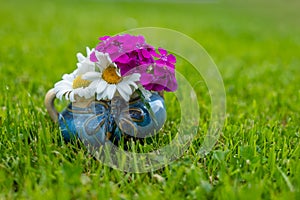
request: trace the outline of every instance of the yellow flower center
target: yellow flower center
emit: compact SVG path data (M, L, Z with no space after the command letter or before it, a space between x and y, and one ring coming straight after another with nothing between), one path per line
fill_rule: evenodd
M103 71L102 76L102 77L107 83L111 84L115 84L119 83L122 79L122 77L118 75L116 70L118 70L113 66L109 66Z
M87 87L90 83L90 81L82 79L81 76L77 76L73 81L73 87L72 85L73 89L84 87L83 88Z

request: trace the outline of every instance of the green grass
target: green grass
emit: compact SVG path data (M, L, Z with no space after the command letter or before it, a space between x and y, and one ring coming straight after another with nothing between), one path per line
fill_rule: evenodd
M268 199L300 199L300 122L300 38L299 13L300 3L296 1L273 1L238 3L223 1L216 3L182 4L168 3L147 3L84 1L12 1L1 1L0 12L0 149L0 199L83 199ZM219 141L210 153L203 158L196 154L209 123L210 101L204 81L193 79L193 73L181 61L177 69L190 76L198 96L201 113L199 136L181 158L160 170L142 174L126 173L112 169L95 160L80 146L63 143L57 125L53 124L43 105L44 95L63 74L71 72L76 65L76 52L84 52L86 46L96 46L98 36L113 34L132 28L145 26L163 27L178 30L190 36L201 44L213 58L222 74L227 96L227 118ZM167 95L168 112L171 117L167 125L173 135L176 134L177 114L171 95Z

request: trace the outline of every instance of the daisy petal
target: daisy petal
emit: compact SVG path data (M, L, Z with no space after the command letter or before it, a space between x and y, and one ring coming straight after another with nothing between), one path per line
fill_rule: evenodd
M76 55L79 63L80 62L81 62L85 60L85 58L82 53L77 53L77 55Z
M125 90L124 92L123 88L122 90L121 87L118 87L117 89L119 93L123 98L125 101L129 101L130 99L130 95L127 94Z
M106 81L100 80L97 85L96 91L97 93L101 93L104 92L108 84Z
M125 83L121 83L120 85L119 83L117 88L120 94L124 99L125 101L129 101L130 97L132 94L133 93L131 88Z
M117 88L116 85L111 84L110 83L106 89L106 94L108 99L112 99L115 93Z
M132 94L132 90L129 85L128 83L124 82L120 82L117 86L118 89L120 89L126 93L130 95Z
M86 73L82 75L82 79L88 80L92 81L100 79L98 78L101 77L102 74L98 72L86 72Z
M75 101L74 92L72 92L74 91L70 92L70 96L68 97L70 97L70 101L73 102Z
M109 54L97 51L96 50L95 54L98 60L98 62L96 64L102 72L102 70L103 70L112 63L111 58L110 60Z
M65 90L61 90L56 93L56 97L61 100L62 100L63 95L67 94L65 93L72 91L70 90L66 90L68 89Z
M133 73L130 77L130 80L135 82L140 80L141 75L137 73Z
M133 86L136 90L138 88L137 84L134 82L127 82L129 83L127 84Z

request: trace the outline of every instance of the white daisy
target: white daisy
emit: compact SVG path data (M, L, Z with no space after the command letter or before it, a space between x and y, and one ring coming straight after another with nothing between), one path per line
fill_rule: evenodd
M88 72L83 75L82 78L87 80L92 81L89 87L96 92L98 100L102 99L106 99L111 100L117 93L125 99L123 100L129 101L130 97L134 91L138 87L136 83L140 78L140 74L136 73L127 76L121 77L119 70L116 66L111 60L108 54L101 53L96 51L95 54L98 60L97 64L95 65L99 68L100 72Z
M90 60L90 56L94 49L90 50L87 46L86 48L87 56L83 56L83 54L79 53L77 53L77 57L78 61L77 66L78 68L72 73L63 75L63 80L60 81L55 84L54 89L57 98L62 99L64 95L66 99L71 101L72 102L76 101L75 100L75 95L78 95L80 97L85 97L86 99L91 97L94 96L94 92L89 88L88 87L91 81L85 80L81 78L84 73L95 71L95 63L91 62Z
M70 100L71 102L75 102L75 95L77 95L81 97L85 97L87 99L95 95L94 94L87 86L91 83L87 80L83 80L80 75L76 76L74 72L70 74L64 74L63 76L63 80L62 80L58 82L54 85L54 90L56 94L56 97L61 100L64 96L66 100Z

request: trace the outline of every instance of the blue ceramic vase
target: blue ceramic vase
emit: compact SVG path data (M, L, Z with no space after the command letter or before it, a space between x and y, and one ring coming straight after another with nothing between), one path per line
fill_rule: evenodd
M54 106L54 101L56 97L53 89L50 89L45 98L45 105L49 114L53 121L58 123L63 137L66 142L79 138L86 146L90 146L97 148L107 143L111 143L118 145L122 138L125 139L131 138L135 139L151 137L161 129L166 119L166 110L163 97L157 93L153 93L149 100L142 100L138 95L133 94L129 102L125 102L121 97L116 97L109 101L90 99L86 99L77 97L76 102L70 103L61 113L57 112Z

